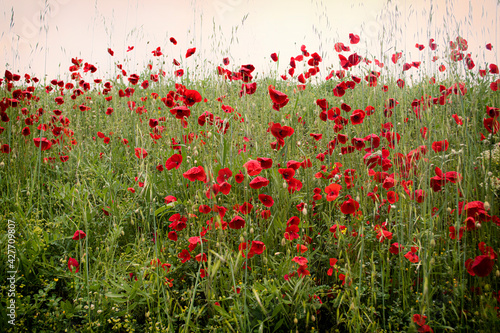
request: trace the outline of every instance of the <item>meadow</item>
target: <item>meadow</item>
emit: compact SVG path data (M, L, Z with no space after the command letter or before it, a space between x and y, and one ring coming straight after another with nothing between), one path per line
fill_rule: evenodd
M2 315L0 326L8 332L328 332L487 332L500 323L499 210L500 173L499 72L496 64L473 63L466 40L456 35L448 44L420 40L414 47L433 58L430 67L397 51L386 59L366 58L355 53L360 36L352 34L333 46L339 60L327 74L318 70L323 58L304 44L292 58L270 53L268 63L287 63L287 71L255 79L253 64L233 64L225 58L204 79L192 80L193 70L183 66L187 58L197 56L195 48L183 51L184 57L163 64L161 47L135 51L151 53L151 60L142 73L131 73L109 49L116 71L105 78L94 75L97 66L77 58L63 60L69 76L44 81L9 68L0 81L0 197L2 313L14 313L14 318ZM496 52L496 46L483 42L487 52ZM14 302L15 312L7 309Z

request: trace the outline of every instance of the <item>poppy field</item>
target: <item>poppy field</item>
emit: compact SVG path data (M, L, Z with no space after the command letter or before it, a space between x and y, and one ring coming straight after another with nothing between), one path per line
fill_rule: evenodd
M107 77L96 76L97 67L81 58L65 59L68 77L42 80L8 67L0 80L0 182L2 313L13 313L15 318L2 316L1 326L8 332L404 332L487 332L500 323L500 216L500 122L500 78L497 64L481 63L468 52L468 41L458 35L446 42L416 41L415 47L429 62L408 58L404 52L394 52L383 59L357 54L357 45L362 37L353 33L330 47L338 60L321 71L322 56L304 45L293 56L269 52L269 65L286 64L286 71L258 78L253 64L233 64L225 57L206 78L195 80L187 62L198 55L195 47L182 51L182 58L167 58L162 46L144 50L152 58L141 73L133 73L108 49L115 71ZM495 52L498 46L485 42L483 52ZM16 278L8 283L13 270ZM171 48L178 42L171 37Z

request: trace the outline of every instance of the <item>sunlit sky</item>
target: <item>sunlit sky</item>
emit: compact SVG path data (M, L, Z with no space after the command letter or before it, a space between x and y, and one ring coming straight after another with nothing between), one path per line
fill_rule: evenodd
M332 48L337 41L351 46L351 51L370 58L376 57L389 65L389 58L396 51L403 51L407 62L422 61L430 63L429 38L435 38L439 46L438 51L441 55L447 48L449 41L459 35L467 39L477 70L485 67L485 63L498 63L497 49L500 45L500 32L497 14L500 9L498 0L434 0L398 1L376 0L366 1L290 0L193 0L189 1L111 0L80 1L68 0L0 0L1 15L0 24L0 71L4 67L20 74L29 73L42 78L46 73L48 79L67 76L72 57L79 57L99 68L94 77L110 78L110 73L116 73L116 64L121 63L129 73L140 73L147 63L152 63L156 70L160 65L168 73L173 70L172 62L174 58L181 62L180 68L190 68L191 73L207 73L222 65L222 59L228 56L231 62L227 69L235 70L244 64L253 64L260 76L278 70L278 74L285 74L290 58L300 54L300 45L305 45L310 53L317 52L325 59L320 67L322 79L333 69L340 69L337 53ZM361 41L356 45L349 45L349 33L359 34ZM274 51L280 55L279 69L269 58ZM186 50L192 47L198 48L194 56L184 60ZM159 46L164 54L160 57L153 57L152 51ZM427 47L421 52L414 47L417 42ZM486 43L493 43L493 52L485 49ZM169 42L170 37L177 38L177 46ZM109 46L115 53L112 58L107 51ZM134 50L127 52L127 46L134 46Z

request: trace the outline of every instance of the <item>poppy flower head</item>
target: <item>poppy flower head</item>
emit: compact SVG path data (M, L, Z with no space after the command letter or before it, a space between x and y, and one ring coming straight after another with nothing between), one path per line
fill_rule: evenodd
M355 44L359 43L360 39L359 35L356 35L352 33L350 33L349 36L350 42L351 44Z
M252 180L249 184L249 186L253 189L259 189L263 187L265 187L269 184L269 180L263 177L259 176L258 176Z
M135 148L135 155L138 159L142 159L146 158L148 154L146 150L142 148Z
M85 232L84 232L81 230L77 230L74 234L72 238L74 240L80 240L85 238L86 236Z
M272 207L274 204L274 200L273 200L272 196L264 194L259 194L258 198L265 207Z
M287 104L289 100L287 95L273 88L275 87L271 85L270 84L268 88L269 94L273 103L273 107L277 112L282 107L283 107Z
M178 154L174 154L166 161L165 166L167 170L170 170L174 168L177 169L179 168L183 160L182 155Z
M237 215L229 222L229 227L232 229L242 229L245 225L245 220L241 217Z
M41 148L42 151L45 151L50 149L52 145L52 142L46 138L38 138L38 137L33 139L34 143L37 148Z
M75 272L76 273L80 272L79 271L79 264L77 260L71 257L68 260L68 269L69 269L71 273L73 273L73 269L76 269Z
M243 165L246 170L248 174L248 175L253 176L260 174L260 173L262 170L263 169L260 163L256 160L250 160Z
M256 159L260 164L263 170L264 169L269 169L271 168L273 164L273 160L270 158L260 157Z
M341 205L341 212L346 215L350 214L354 214L359 208L359 203L355 200L351 198L350 198Z
M199 167L194 167L183 173L183 177L193 182L197 180L201 181L202 182L207 182L207 177L204 168L201 166L197 166Z
M324 190L327 196L327 201L333 201L338 197L339 193L342 188L342 186L338 184L334 183L329 185Z

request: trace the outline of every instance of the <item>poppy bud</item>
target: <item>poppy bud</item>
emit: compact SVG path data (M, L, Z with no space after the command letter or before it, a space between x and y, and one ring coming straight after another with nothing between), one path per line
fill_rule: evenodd
M489 210L490 208L491 207L489 202L485 201L484 204L484 208L485 210Z
M314 322L316 318L315 317L313 314L311 317L311 321L313 321Z
M245 242L245 238L242 236L240 236L240 241L241 243Z
M294 324L298 324L298 320L295 316L294 320Z
M448 214L449 212L450 214L452 210L449 206L447 209Z
M262 260L265 266L266 264L267 266L267 258L265 257L263 257Z
M254 229L253 226L250 230L250 234L253 234L254 233Z
M302 213L303 215L307 215L307 209L305 208L303 208Z
M430 244L431 247L435 247L436 243L434 239L431 239Z
M500 278L500 270L496 270L495 274L497 278Z
M247 231L244 231L243 234L244 237L247 237Z
M287 181L283 182L283 188L287 188L288 184L285 182Z
M476 228L479 229L481 228L481 223L480 222L476 222Z

